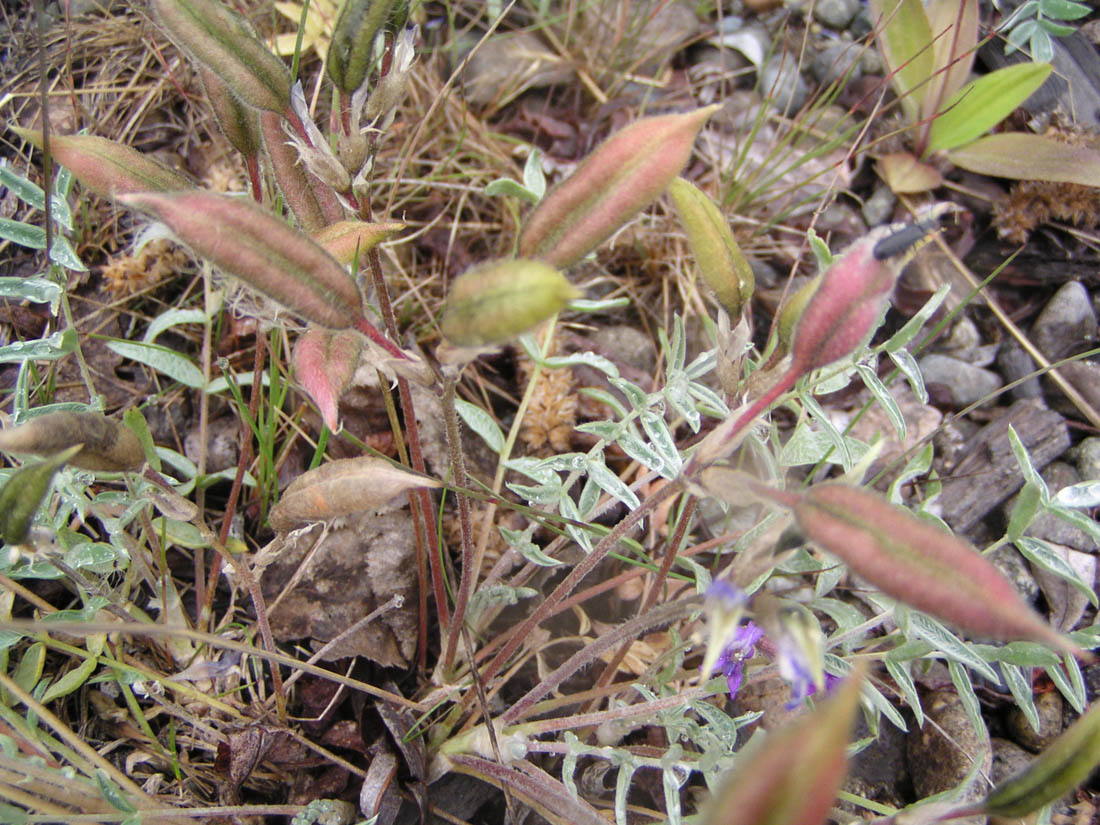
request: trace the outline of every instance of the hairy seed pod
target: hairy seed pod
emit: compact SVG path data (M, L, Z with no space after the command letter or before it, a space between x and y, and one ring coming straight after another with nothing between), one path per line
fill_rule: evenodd
M406 227L404 223L394 222L339 221L310 234L311 238L342 264L349 265L360 255L360 260L370 249Z
M199 66L199 77L220 130L234 148L247 158L255 157L260 152L261 141L257 111L246 105L233 93L219 76L206 66Z
M197 254L315 324L332 329L353 327L362 316L361 296L354 280L347 270L309 238L250 202L202 192L193 193L145 194L126 195L122 200L127 205L154 215Z
M683 169L689 159L697 134L707 120L720 106L716 104L692 112L643 118L612 135L587 157L573 174L549 192L524 222L519 241L519 257L538 259L558 268L569 267L609 237L639 211L654 201Z
M86 188L102 197L113 198L123 194L148 191L180 191L193 188L192 180L132 148L105 138L86 135L51 135L50 146L53 160L71 171L76 179ZM19 128L12 126L12 130L40 150L43 144L42 133L37 130Z
M750 266L735 240L727 222L718 207L705 193L683 178L676 178L669 184L669 191L688 236L690 246L700 274L734 322L751 299L754 288L754 276Z
M82 449L65 460L74 466L94 471L115 472L139 470L145 459L140 439L130 428L99 413L59 411L38 416L16 427L0 431L0 450L18 454L53 455L78 444L83 445Z
M786 504L788 495L798 523L806 537L844 561L853 571L893 597L978 636L1008 640L1027 639L1049 644L1073 653L1078 649L1030 608L998 569L967 542L866 490L844 484L829 482L813 486L804 495L776 494Z
M344 211L333 191L305 169L299 162L298 154L283 128L284 117L271 112L260 112L260 125L263 147L279 190L300 228L308 232L314 232L342 219Z
M291 530L309 523L334 519L365 511L380 509L398 495L416 487L436 488L441 486L440 482L399 468L382 459L367 457L333 460L300 475L285 490L278 503L270 512L269 521L274 529L282 531Z
M362 84L370 67L374 40L381 29L390 19L395 0L344 0L333 29L332 39L327 58L328 73L336 87L346 95L352 95Z
M499 344L512 339L560 311L581 293L559 272L541 261L518 260L502 260L481 265L466 272L454 281L447 297L440 323L443 334L453 344L463 347L485 346Z
M258 109L282 113L287 111L290 101L290 74L285 64L266 47L243 17L216 0L149 0L155 18L174 41L198 63L204 65L221 78L229 89L245 103Z

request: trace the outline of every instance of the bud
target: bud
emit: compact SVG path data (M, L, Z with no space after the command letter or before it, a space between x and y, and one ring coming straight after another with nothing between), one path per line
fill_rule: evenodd
M280 192L301 228L310 232L315 231L342 219L344 211L332 190L310 174L298 162L298 153L283 128L283 117L270 112L260 112L260 123L263 145Z
M329 187L339 193L346 193L351 187L351 176L312 119L301 82L294 83L291 93L291 107L305 131L305 137L295 132L289 132L287 136L296 149L301 161L312 174Z
M336 87L346 95L351 95L363 84L370 66L373 47L376 36L390 18L394 5L394 0L344 0L333 29L333 34L327 57L327 67L329 75ZM399 3L404 8L407 15L407 4Z
M457 278L450 288L440 322L442 332L453 344L464 347L495 345L508 341L560 311L581 293L559 272L542 262L525 260L502 260L475 267Z
M844 561L854 572L893 597L978 636L1002 639L1028 639L1048 644L1073 653L1078 649L1050 626L1024 602L1010 582L970 544L863 489L839 483L826 483L813 486L803 495L771 491L772 498L792 507L796 519L806 537Z
M121 199L126 205L152 214L165 223L179 239L200 256L314 323L327 328L342 329L354 326L362 314L360 293L354 279L335 259L304 235L251 202L202 192L162 194L131 194Z
M574 173L551 191L527 218L520 234L519 253L521 257L539 259L562 269L576 262L610 236L635 214L655 200L681 171L689 159L696 136L706 121L721 106L717 104L687 113L643 118L611 136L585 159Z
M286 112L290 101L290 74L283 62L268 50L243 17L215 0L151 0L151 8L155 17L172 39L197 62L205 66L221 78L232 92L248 105L258 109L281 113Z
M294 347L293 360L296 377L321 413L324 422L333 433L339 429L338 410L338 401L341 394L349 385L358 365L363 346L363 339L359 333L353 330L334 331L312 328L299 337Z
M437 488L442 486L440 482L397 467L382 459L361 457L331 461L301 475L288 486L277 505L271 510L269 520L274 530L285 531L295 529L308 523L329 520L369 510L380 509L396 496L411 489L420 487Z
M371 223L359 221L340 221L310 234L312 239L342 264L348 265L378 244L387 239L393 234L405 228L405 224L394 222L379 222Z
M82 445L82 449L67 458L68 463L87 470L109 472L120 472L138 470L144 462L144 453L139 438L131 429L99 413L62 411L44 414L16 427L0 431L0 450L5 452L47 455L58 453L75 445Z
M1085 781L1100 760L1100 704L1096 704L1053 742L1019 774L1005 780L992 790L986 799L983 808L989 815L1006 818L1023 817L1058 799Z
M170 169L133 148L104 138L86 135L50 135L50 149L53 160L70 170L78 181L86 188L98 195L112 199L121 194L149 191L178 191L194 188L193 183L185 176ZM43 146L42 133L37 130L25 129L12 126L13 131L39 149Z
M0 535L5 543L12 546L27 543L35 515L49 491L52 478L59 468L81 450L81 445L77 444L43 461L28 463L11 475L0 491Z
M669 184L669 191L688 236L690 246L701 276L732 319L737 319L753 295L754 277L750 266L735 240L727 222L718 207L705 193L683 178L676 178Z
M804 313L811 299L816 292L822 281L822 275L818 275L805 283L796 291L788 297L781 307L777 316L776 323L777 346L775 352L776 356L781 357L789 353L799 321Z
M261 141L256 110L245 105L237 96L232 93L219 76L207 67L199 66L199 77L214 114L220 130L234 148L247 158L256 157L260 151Z
M822 825L834 803L839 786L847 770L846 750L859 700L863 674L859 670L839 685L831 697L812 712L773 732L740 755L735 767L719 788L703 818L704 825Z

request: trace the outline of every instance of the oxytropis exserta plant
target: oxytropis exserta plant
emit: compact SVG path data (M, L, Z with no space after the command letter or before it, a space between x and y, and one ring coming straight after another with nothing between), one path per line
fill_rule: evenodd
M376 246L402 227L374 217L371 174L377 148L403 98L417 43L402 0L343 0L327 54L327 76L334 90L329 134L318 125L288 68L239 15L217 0L150 0L154 20L195 62L221 128L246 161L252 183L251 200L209 194L129 147L95 136L62 136L51 141L55 157L87 188L156 219L206 263L265 295L309 325L295 338L294 369L331 429L339 426L339 397L362 362L392 376L398 388L409 468L368 456L324 463L288 485L268 522L281 535L377 506L397 494L408 494L427 571L419 582L422 601L434 600L439 656L420 717L398 739L423 735L418 778L428 782L454 770L481 777L558 823L606 823L573 780L578 759L603 759L618 767L614 817L626 825L632 774L640 769L660 771L668 821L682 823L681 791L695 773L715 791L702 816L714 825L825 822L843 776L854 714L860 705L901 720L868 676L883 652L840 657L807 605L761 590L787 556L771 532L788 527L866 582L882 615L917 616L969 651L943 624L986 641L1029 640L1056 651L1071 682L1088 639L1059 633L1027 605L993 564L966 541L860 484L863 466L853 460L844 478L798 486L781 471L747 474L737 452L744 444L768 454L770 436L758 434L777 403L813 409L815 383L830 371L868 371L869 344L881 322L902 261L936 228L934 219L876 227L828 260L821 273L781 308L766 357L755 363L729 348L754 293L752 272L715 200L681 175L715 106L643 117L607 138L522 220L514 257L481 262L451 282L437 324L444 341L428 356L402 343ZM523 334L577 306L582 292L569 278L571 268L667 191L703 281L719 305L719 349L730 362L720 393L702 379L719 359L707 352L689 363L683 323L663 332L666 383L647 393L593 352L553 358ZM602 372L616 393L594 391L612 416L582 425L594 447L545 459L506 456L510 439L455 396L464 369L486 352L520 339L540 370L583 363ZM613 554L639 554L655 580L642 610L546 671L502 712L489 698L521 669L518 656L547 619L572 605L583 581ZM117 433L96 447L87 425L72 438L27 440L29 430L7 432L0 448L50 456L13 477L0 493L0 503L18 502L0 523L7 542L30 541L32 521L59 466L121 450L120 470L136 470L133 438ZM1078 784L1100 757L1096 711L1085 715L1020 777L1004 782L977 805L940 813L944 818L974 811L1007 816L1025 815ZM812 711L735 755L736 723L716 707L714 698L738 693L759 650L791 684L791 705L821 699ZM735 506L763 503L766 522L715 576L704 565L676 555L700 498ZM669 677L630 687L638 701L615 698L625 687L609 684L629 642L653 630L704 615L706 644L686 641L670 653ZM484 575L470 505L474 497L517 511L529 524L500 532L529 566L505 585L503 566ZM437 393L444 411L450 466L429 468L422 456L410 380ZM460 413L501 457L496 487L487 493L471 490L458 426ZM436 504L428 492L445 487L457 500L462 547L456 570L434 546ZM633 530L675 500L681 504L665 558L652 562ZM565 714L559 692L569 678L601 660L608 662L583 710ZM525 584L532 568L565 565L557 553L570 542L580 548L570 569L543 594ZM665 751L622 745L622 730L654 720L665 730ZM922 150L967 148L980 136L955 134L941 114ZM494 607L533 598L524 617L489 644ZM630 485L607 465L612 444L642 468L642 482ZM696 593L658 603L673 573L694 584ZM948 98L965 87L942 60L946 74L936 97ZM617 501L628 507L611 527L596 522ZM531 480L509 484L513 500L500 484L508 469ZM542 548L532 539L539 526L559 535ZM680 422L700 438L686 447L676 433ZM267 183L272 181L288 214L276 214ZM251 587L257 621L264 625L263 597ZM369 306L361 272L369 275L378 307ZM423 623L420 656L427 662L428 622ZM898 3L896 15L918 16L911 3ZM277 708L286 702L273 667Z

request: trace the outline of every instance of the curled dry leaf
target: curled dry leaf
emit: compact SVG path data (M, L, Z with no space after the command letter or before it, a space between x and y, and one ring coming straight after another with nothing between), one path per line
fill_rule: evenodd
M46 455L54 454L81 443L84 447L67 461L74 466L94 471L117 472L138 470L144 462L144 453L138 436L127 427L99 413L55 412L37 417L20 426L0 431L0 451Z
M333 461L302 474L290 484L270 514L270 525L277 530L288 531L309 523L329 520L382 507L397 495L417 487L439 488L441 482L396 467L383 459L360 457Z

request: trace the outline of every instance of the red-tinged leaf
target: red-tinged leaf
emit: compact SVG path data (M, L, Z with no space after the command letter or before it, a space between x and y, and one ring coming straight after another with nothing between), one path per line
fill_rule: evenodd
M949 151L946 156L955 165L967 170L987 175L1014 179L1072 183L1095 187L1100 185L1100 152L1085 147L1068 145L1045 136L1022 133L1003 133L983 137L962 148Z
M724 781L704 816L704 825L820 825L826 820L847 769L846 750L858 704L863 674L858 671L835 689L834 695L813 711L772 733L754 750L740 755L738 765Z
M821 483L799 497L785 492L774 497L792 507L800 527L808 538L844 561L853 571L889 595L980 637L1003 639L1028 639L1049 644L1076 654L1080 650L1050 626L1024 602L1010 582L969 543L864 489L838 483Z
M339 397L349 384L358 365L364 342L360 334L353 330L332 331L313 327L302 335L295 344L293 360L295 374L299 382L321 412L323 421L334 433L339 429L338 408Z
M526 220L520 234L519 255L524 258L536 258L558 268L567 268L608 238L634 215L655 200L682 170L689 159L697 134L707 120L720 106L716 104L692 112L643 118L614 134L589 155L571 176L551 190Z
M939 187L943 182L942 174L933 166L921 162L914 156L906 152L899 152L882 156L877 163L877 172L895 194L915 194L930 191Z

